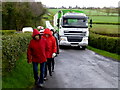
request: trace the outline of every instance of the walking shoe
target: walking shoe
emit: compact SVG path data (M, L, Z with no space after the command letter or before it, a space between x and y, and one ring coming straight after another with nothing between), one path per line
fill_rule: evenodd
M39 87L43 87L43 84L38 84Z
M48 80L45 76L44 78L44 81Z
M52 74L49 75L52 76Z
M39 79L35 81L35 85L37 85L39 81Z

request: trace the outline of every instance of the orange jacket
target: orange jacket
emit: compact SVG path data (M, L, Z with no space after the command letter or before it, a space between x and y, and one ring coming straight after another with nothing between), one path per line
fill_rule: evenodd
M28 45L27 56L28 62L36 62L41 63L46 62L46 57L47 59L46 54L49 50L49 46L48 48L47 41L45 39L41 38L42 39L36 40L32 39L30 42L29 47ZM40 34L40 32L38 30L34 29L32 37L33 37L38 34Z
M47 40L48 44L49 50L47 53L47 58L52 58L52 54L57 52L57 49L55 37L53 36L50 30L51 29L46 28L44 31L44 33L43 38ZM45 34L49 34L49 37L46 37Z

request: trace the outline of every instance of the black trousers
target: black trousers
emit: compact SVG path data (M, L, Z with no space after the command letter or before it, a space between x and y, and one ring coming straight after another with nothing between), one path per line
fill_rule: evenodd
M52 70L54 70L54 67L55 63L54 58L52 58Z
M47 58L47 61L45 65L45 72L44 77L48 76L47 75L47 71L49 71L49 74L51 77L52 73L51 68L52 58Z

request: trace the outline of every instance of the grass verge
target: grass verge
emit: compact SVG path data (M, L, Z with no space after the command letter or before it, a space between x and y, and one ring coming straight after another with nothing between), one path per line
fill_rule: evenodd
M13 72L11 72L7 75L2 77L2 86L3 90L5 88L29 88L27 87L33 85L34 81L33 76L32 64L28 64L26 58L27 60L25 52L16 63L16 67L11 71Z
M120 61L120 55L114 54L116 53L111 53L106 51L94 48L90 46L87 46L88 49L93 51L103 56L114 59L115 60Z

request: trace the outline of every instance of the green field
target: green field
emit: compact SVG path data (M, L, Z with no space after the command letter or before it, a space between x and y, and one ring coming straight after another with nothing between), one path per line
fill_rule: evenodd
M82 9L76 9L74 10L79 10L84 12L85 14L89 16L90 15L107 15L107 13L102 11L105 11L103 10L94 10ZM52 12L54 14L60 10L65 10L63 9L49 9L48 11ZM119 15L116 13L111 13L108 15L117 16Z
M107 15L107 13L103 10L90 10L80 9L85 12L85 14L89 16L90 15ZM117 16L119 15L116 13L111 13L108 15Z
M107 13L98 11L96 10L80 10L82 11L90 17L88 18L92 18L93 22L97 22L110 23L118 23L118 16L117 15L111 16L107 16ZM60 10L64 10L62 9L49 9L49 13L50 12L53 14L51 15L56 15L54 14Z
M93 23L95 22L102 23L118 23L118 16L116 15L112 16L114 15L110 16L106 16L108 14L107 13L98 11L96 10L80 10L83 11L88 15L90 19L92 18ZM120 32L118 32L118 25L113 25L101 24L93 24L93 27L92 27L90 31L95 32L101 34L120 34ZM62 10L64 9L62 9L49 9L49 12L53 13L51 14L54 15L57 11ZM106 15L104 16L102 15Z
M54 14L60 10L64 10L62 9L48 9L48 11L54 15Z
M90 30L90 31L95 32L101 34L120 34L120 32L118 30L118 25L109 25L97 24L93 24L93 26Z
M90 16L91 19L92 17L93 22L99 22L112 23L110 22L114 23L118 23L118 16Z
M85 14L89 16L90 15L107 15L107 13L102 12L95 10L89 10L79 9L75 9L78 10L83 11ZM63 9L49 9L50 12L54 14L60 10L65 10Z

